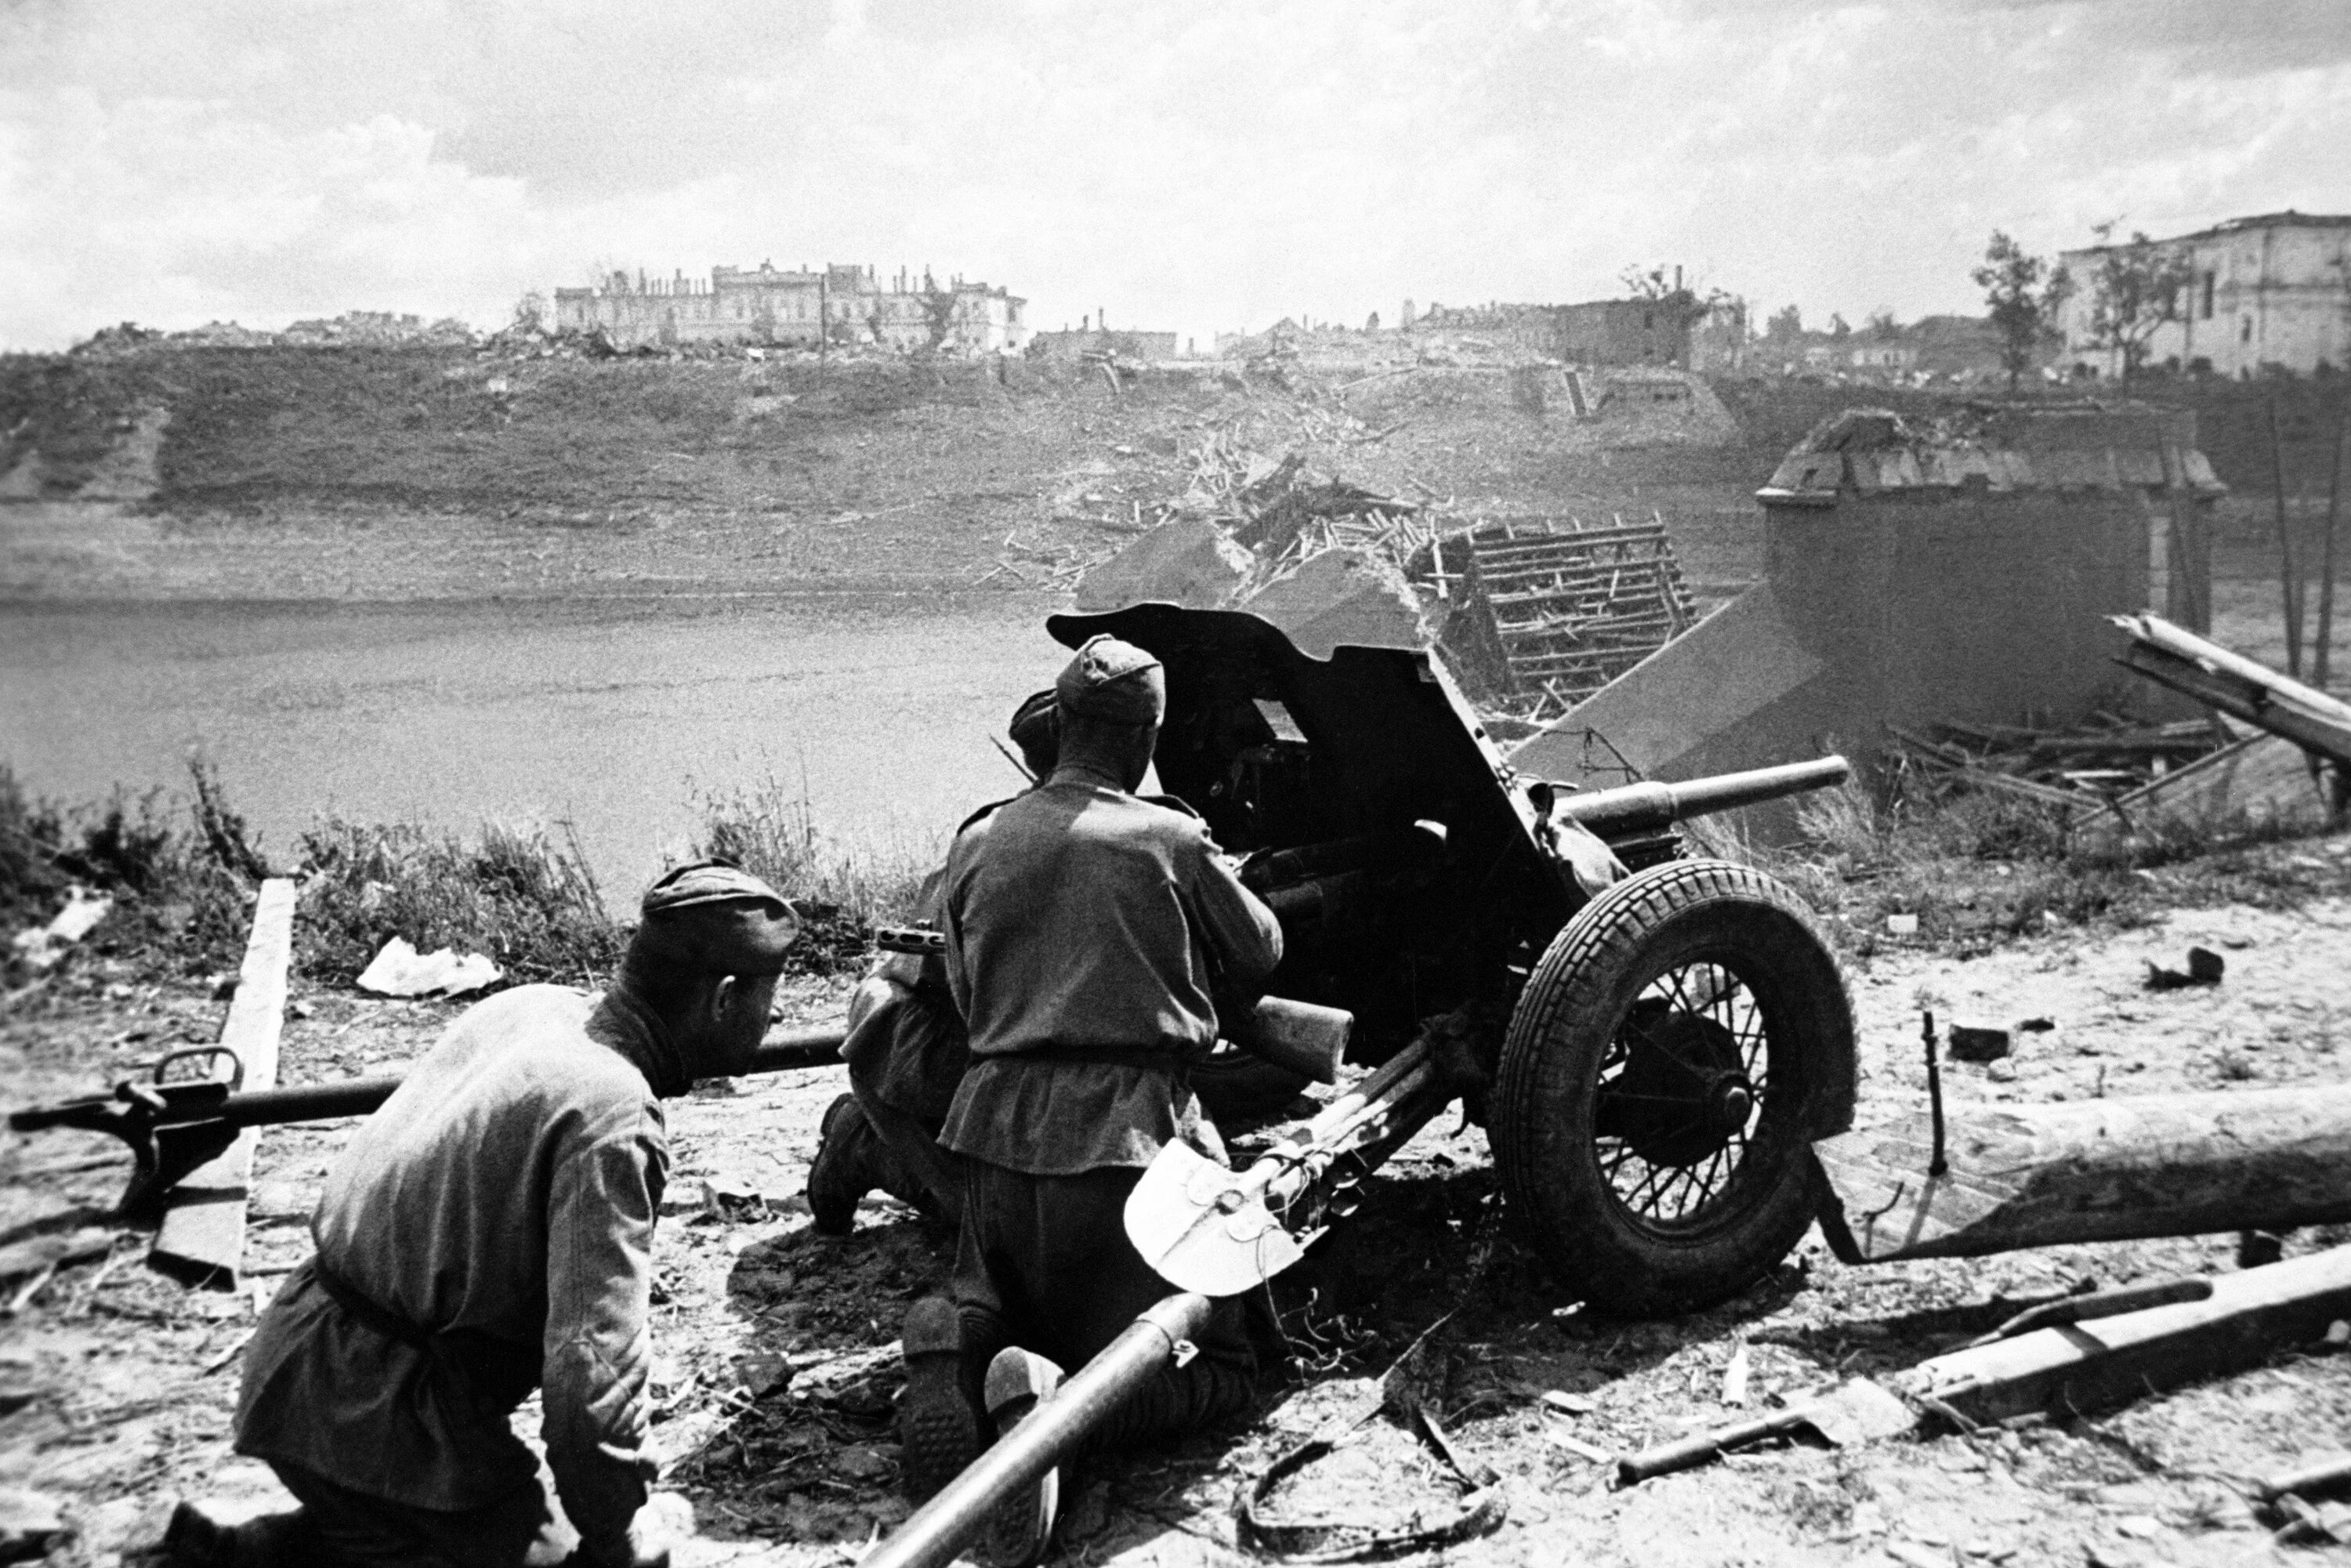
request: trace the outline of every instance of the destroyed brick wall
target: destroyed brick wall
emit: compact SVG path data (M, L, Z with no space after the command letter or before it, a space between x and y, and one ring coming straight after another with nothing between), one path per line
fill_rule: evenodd
M1965 428L1915 426L1879 410L1836 414L1792 452L1762 492L1766 580L1528 740L1513 759L1534 771L1573 779L1586 730L1597 730L1644 773L1672 779L1785 761L1839 748L1865 764L1886 746L1886 727L1944 721L2075 723L2097 707L2147 706L2112 663L2116 643L2104 617L2158 596L2176 500L2206 508L2220 490L2170 415L2137 407L2017 413Z
M1604 365L1644 364L1686 366L1690 362L1690 314L1667 300L1605 300L1560 307L1555 309L1556 355L1572 362Z

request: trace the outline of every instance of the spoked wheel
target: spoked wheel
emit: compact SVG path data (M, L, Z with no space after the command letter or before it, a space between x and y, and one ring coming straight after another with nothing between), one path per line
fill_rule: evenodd
M1625 1313L1686 1312L1738 1294L1780 1260L1802 1235L1817 1209L1818 1179L1809 1144L1850 1118L1855 1049L1849 1001L1837 966L1792 894L1750 867L1700 860L1657 866L1606 889L1555 937L1519 1002L1503 1054L1494 1128L1496 1150L1512 1208L1537 1244L1558 1259L1591 1304Z

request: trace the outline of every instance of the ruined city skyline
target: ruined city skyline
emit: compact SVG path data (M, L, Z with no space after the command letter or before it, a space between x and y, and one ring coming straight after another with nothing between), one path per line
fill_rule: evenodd
M125 318L172 329L225 318L265 328L358 307L498 325L519 297L622 267L664 275L732 257L929 257L1020 293L1040 331L1097 314L1201 339L1304 313L1356 324L1402 298L1583 300L1608 298L1627 264L1677 263L1764 310L1917 317L1978 308L1969 273L1994 228L2044 256L2091 244L2097 225L2178 235L2258 212L2351 212L2351 17L2324 0L2265 0L2225 9L2179 0L1928 0L1847 7L1700 0L1490 0L1485 5L924 7L901 0L763 5L700 0L684 16L600 5L472 14L434 0L392 8L67 0L0 16L0 130L17 152L0 171L0 346L53 349Z

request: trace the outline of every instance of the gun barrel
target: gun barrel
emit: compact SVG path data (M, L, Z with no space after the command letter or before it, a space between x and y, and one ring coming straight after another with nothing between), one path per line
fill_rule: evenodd
M801 1070L834 1064L841 1061L840 1051L847 1036L844 1030L835 1027L780 1031L768 1036L756 1050L747 1071L757 1073Z
M1576 822L1602 837L1656 831L1689 818L1754 804L1841 783L1850 777L1850 766L1843 756L1833 757L1672 783L1648 781L1589 792L1562 795L1554 808L1555 815Z
M1212 1305L1206 1296L1187 1292L1165 1297L1130 1324L1118 1337L910 1517L897 1531L861 1560L861 1568L942 1568L979 1533L996 1503L1035 1480L1085 1443L1090 1434L1175 1354L1176 1343L1194 1340L1205 1330Z

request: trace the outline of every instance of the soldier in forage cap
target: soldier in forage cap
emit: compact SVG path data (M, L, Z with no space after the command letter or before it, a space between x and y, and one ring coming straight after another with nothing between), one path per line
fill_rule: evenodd
M969 1059L965 1032L940 956L895 952L880 954L852 998L842 1054L852 1091L833 1101L822 1118L820 1147L810 1166L807 1193L815 1228L829 1234L849 1234L861 1199L877 1186L935 1220L959 1225L962 1207L962 1165L937 1142ZM1033 780L1050 777L1059 758L1055 693L1048 688L1022 700L1008 728ZM916 915L925 923L935 921L941 871L925 879Z
M1166 704L1163 669L1144 650L1103 635L1081 647L1055 683L1061 737L1058 766L1039 787L965 823L951 849L940 897L947 981L967 1027L972 1061L958 1086L940 1141L962 1160L966 1186L952 1296L916 1302L901 1340L909 1380L901 1416L907 1477L917 1497L937 1490L973 1457L983 1424L1000 1433L1169 1291L1125 1237L1123 1202L1161 1146L1182 1138L1221 1159L1221 1145L1189 1082L1189 1069L1217 1039L1211 983L1246 993L1269 977L1280 958L1280 931L1271 912L1242 886L1196 817L1176 800L1139 797ZM1258 1364L1237 1302L1227 1302L1188 1365L1166 1368L1094 1435L1109 1448L1168 1437L1236 1411L1251 1397ZM999 1564L1034 1562L1049 1543L1059 1483L1052 1474L996 1511L987 1551Z
M666 1563L668 1549L646 1504L656 1469L647 1450L651 1247L670 1158L662 1103L704 1079L745 1071L767 1026L777 977L799 923L789 903L759 879L721 862L678 867L653 885L614 982L600 999L551 984L513 988L466 1009L343 1148L312 1221L316 1254L288 1278L246 1350L235 1449L266 1459L303 1507L232 1527L183 1502L165 1539L172 1564L410 1564L465 1568L569 1563L604 1568ZM509 1429L508 1414L535 1387L542 1392L546 1471Z

